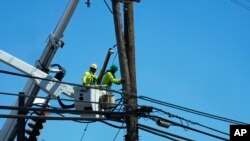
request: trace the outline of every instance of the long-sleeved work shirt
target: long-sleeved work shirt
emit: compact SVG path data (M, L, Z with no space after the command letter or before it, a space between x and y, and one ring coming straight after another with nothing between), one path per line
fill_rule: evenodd
M111 86L112 84L113 83L118 85L121 84L121 79L116 79L114 75L110 72L106 72L106 73L102 82L103 85Z
M94 85L98 77L92 72L90 71L86 72L85 72L83 77L82 80L83 85Z

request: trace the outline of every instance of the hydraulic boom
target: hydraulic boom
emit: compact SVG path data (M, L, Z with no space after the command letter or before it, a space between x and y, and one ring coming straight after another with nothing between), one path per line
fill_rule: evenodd
M63 43L62 39L63 33L67 26L76 8L79 1L80 0L70 0L67 7L64 12L58 24L53 33L49 36L49 40L41 57L36 63L36 67L43 71L44 73L48 73L48 67L50 64L58 48L63 46L64 43ZM17 120L15 119L7 119L0 131L0 140L3 141L13 141L16 135L16 128ZM36 96L38 93L40 88L39 87L35 85L34 81L31 79L29 79L26 84L23 90L24 93L30 96ZM29 97L25 100L25 105L28 106L33 103L34 99L35 98ZM14 110L10 112L10 114L15 115L18 113ZM16 102L15 107L19 104Z

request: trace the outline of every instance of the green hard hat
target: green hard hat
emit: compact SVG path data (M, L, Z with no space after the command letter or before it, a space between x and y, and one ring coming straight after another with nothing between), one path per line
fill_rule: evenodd
M116 65L112 65L110 68L110 71L115 72L119 69L118 68Z

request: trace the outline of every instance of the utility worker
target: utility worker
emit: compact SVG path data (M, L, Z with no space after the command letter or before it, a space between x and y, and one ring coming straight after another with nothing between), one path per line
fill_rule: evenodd
M112 65L109 70L107 70L106 74L105 72L104 78L102 82L102 84L107 86L107 91L106 95L102 95L100 98L100 103L102 103L101 106L103 109L109 109L114 107L114 103L112 101L113 96L112 93L108 90L111 90L111 87L113 83L117 85L121 85L119 84L123 83L124 79L116 79L115 74L118 69L119 68L115 65Z
M85 72L82 79L83 86L86 87L88 85L94 85L98 77L97 78L97 74L96 76L95 73L97 69L97 65L95 64L91 64L89 70L90 71Z
M116 79L115 74L118 69L119 68L115 65L112 65L108 71L107 69L107 73L106 71L104 78L102 82L103 85L108 85L106 86L110 88L111 87L113 83L119 85L122 83L123 83L124 80L122 79Z

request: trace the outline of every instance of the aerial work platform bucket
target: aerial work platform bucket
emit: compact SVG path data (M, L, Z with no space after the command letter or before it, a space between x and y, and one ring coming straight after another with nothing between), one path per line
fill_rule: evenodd
M85 90L81 87L75 87L74 89L75 93L74 94L75 104L75 108L76 110L89 111L104 111L111 108L115 103L115 97L112 95L108 95L106 90L101 90L93 88L89 88ZM83 113L85 114L80 114L81 117L86 118L102 118L106 117L104 115L96 114L89 114Z

